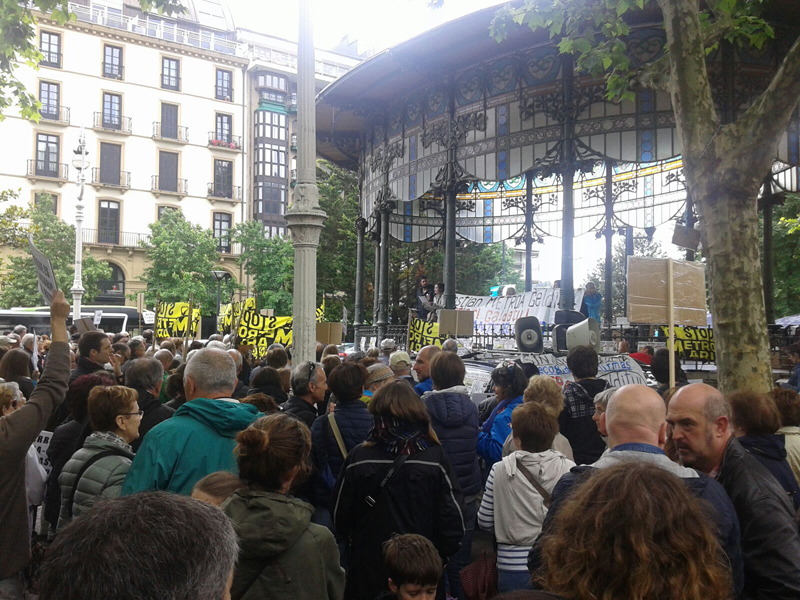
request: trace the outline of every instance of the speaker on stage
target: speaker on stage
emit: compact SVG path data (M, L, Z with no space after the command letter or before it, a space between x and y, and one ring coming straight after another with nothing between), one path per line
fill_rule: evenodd
M568 350L581 345L587 345L593 347L598 354L601 353L602 349L600 329L598 324L593 318L587 318L579 323L569 326L566 332L566 344Z
M569 325L579 323L587 317L579 311L569 310L559 310L555 312L554 322L556 325L563 324Z
M528 353L542 353L544 349L542 333L540 321L537 317L525 317L515 321L515 338L518 351Z
M561 323L563 324L554 325L551 331L551 335L553 350L554 353L566 353L568 349L567 346L567 330L571 325Z

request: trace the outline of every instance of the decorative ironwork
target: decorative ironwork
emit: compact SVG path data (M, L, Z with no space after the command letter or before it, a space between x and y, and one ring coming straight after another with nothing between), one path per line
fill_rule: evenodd
M451 120L445 119L432 125L422 133L422 141L423 147L429 147L432 143L437 142L440 146L448 148L454 147L461 141L466 138L467 133L471 131L485 131L486 127L486 113L481 111L458 115Z
M375 152L370 162L370 167L372 172L380 171L386 173L389 171L394 160L403 156L404 152L404 140L402 139L394 143L385 145Z

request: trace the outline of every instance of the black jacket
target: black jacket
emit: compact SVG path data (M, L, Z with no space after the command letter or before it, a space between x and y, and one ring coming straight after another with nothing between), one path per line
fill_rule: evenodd
M61 508L61 490L58 479L63 468L77 450L82 447L82 442L85 438L84 431L88 423L88 416L82 421L70 420L62 425L56 427L47 450L47 456L51 466L51 471L46 484L46 495L44 513L44 518L55 528L57 524Z
M296 396L292 395L287 402L281 406L282 411L293 416L306 424L310 430L312 428L314 421L318 416L315 406Z
M98 371L103 371L104 367L95 363L86 357L78 357L76 363L76 368L71 373L69 379L69 383L71 383L76 379L81 376L94 373Z
M231 397L238 400L245 398L248 394L248 387L241 379L237 379L237 384Z
M143 439L147 432L160 423L168 419L174 414L175 410L166 405L162 405L160 401L146 390L139 388L135 388L139 396L138 401L139 407L144 413L139 428L139 437L130 444L135 453L141 444Z
M281 388L270 385L259 387L249 388L247 395L251 395L261 393L273 398L279 406L287 402L289 398L287 393Z
M773 476L732 436L725 451L717 480L721 483L733 503L740 522L744 563L745 585L745 597L751 600L797 600L800 596L800 539L794 519L795 512L788 497Z
M579 382L568 382L564 389L565 402L564 407L558 418L560 432L568 439L573 450L575 464L591 464L598 460L605 450L606 445L602 438L592 417L594 413L594 399L597 394L606 389L607 381L600 379L586 379Z
M755 458L772 473L792 501L795 511L800 510L800 487L787 461L787 454L783 435L772 434L770 435L749 435L738 438L739 443Z
M379 485L396 458L378 445L360 444L349 453L332 494L332 515L338 536L349 539L349 569L344 598L359 600L374 598L382 591L386 590L387 574L382 556L382 544L395 533L416 533L428 538L434 545L445 562L458 550L464 532L463 511L463 499L457 478L441 446L436 445L411 455L388 482L382 493L377 493ZM365 499L368 495L377 496L375 505L370 508Z

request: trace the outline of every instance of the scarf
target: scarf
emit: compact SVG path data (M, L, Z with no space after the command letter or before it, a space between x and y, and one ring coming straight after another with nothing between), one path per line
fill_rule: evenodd
M368 436L367 441L382 445L388 453L396 455L409 454L426 450L429 446L427 435L427 428L414 423L394 418L375 416L373 427Z

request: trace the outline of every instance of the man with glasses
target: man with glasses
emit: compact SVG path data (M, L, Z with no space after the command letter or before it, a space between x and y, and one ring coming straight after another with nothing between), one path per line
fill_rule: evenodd
M310 429L318 415L316 404L324 401L326 392L328 388L326 376L323 367L320 363L308 361L293 368L290 379L292 394L287 402L282 405L283 411L304 422Z

